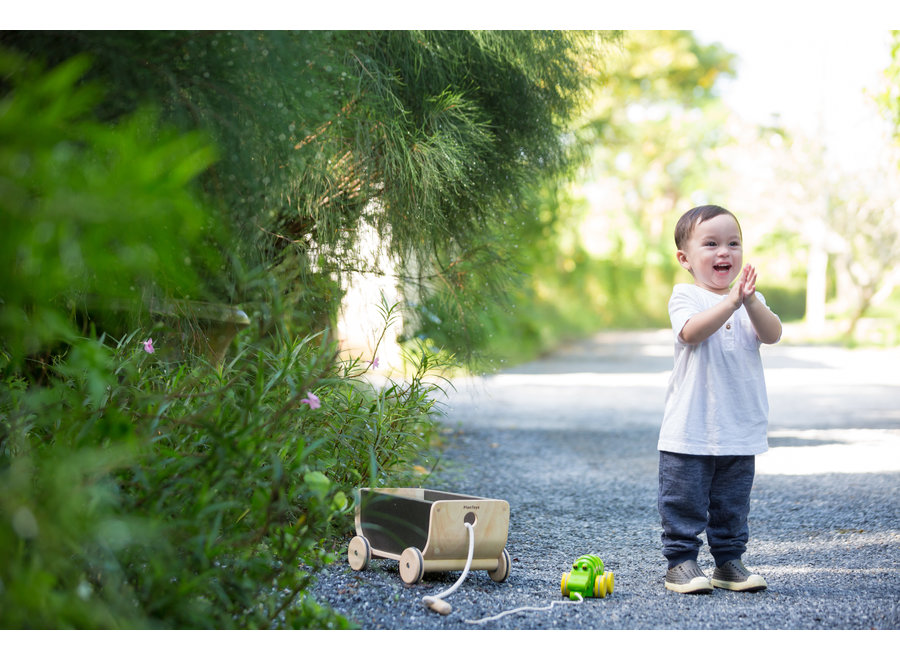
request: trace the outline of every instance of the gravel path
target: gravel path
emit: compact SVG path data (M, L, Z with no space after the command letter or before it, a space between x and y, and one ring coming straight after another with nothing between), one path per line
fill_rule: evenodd
M668 332L605 333L537 361L488 378L458 381L446 404L448 430L443 458L427 487L509 501L511 511L507 548L513 560L509 580L495 584L484 571L472 572L456 592L446 598L453 611L444 617L424 607L421 598L450 588L461 573L428 573L419 585L404 586L395 561L376 558L365 572L355 572L341 560L320 575L315 594L364 629L414 630L711 629L826 630L899 629L900 617L900 352L779 345L762 349L771 404L770 451L759 458L751 511L751 539L745 562L766 577L770 589L752 595L717 591L709 595L679 595L664 590L656 496L656 443L671 355ZM577 555L598 553L616 577L612 596L578 603L561 602L560 579ZM472 621L522 607L549 608L515 613L477 624ZM698 561L709 574L714 566L705 546Z

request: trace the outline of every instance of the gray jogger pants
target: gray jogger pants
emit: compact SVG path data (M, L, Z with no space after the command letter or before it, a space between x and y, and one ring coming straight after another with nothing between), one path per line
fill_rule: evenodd
M755 471L755 456L717 456L691 455L660 451L658 505L663 530L662 534L663 552L670 568L687 560L696 560L702 543L698 535L704 531L717 567L733 559L740 559L744 553L749 536L748 520L750 497Z

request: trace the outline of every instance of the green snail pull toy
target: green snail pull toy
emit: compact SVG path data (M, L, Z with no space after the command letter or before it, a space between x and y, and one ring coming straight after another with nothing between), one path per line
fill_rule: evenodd
M562 575L561 587L562 595L567 596L572 600L577 600L579 595L583 598L597 597L604 598L613 592L614 586L614 577L612 572L604 572L604 564L598 556L593 554L587 554L581 556L573 562L572 571Z

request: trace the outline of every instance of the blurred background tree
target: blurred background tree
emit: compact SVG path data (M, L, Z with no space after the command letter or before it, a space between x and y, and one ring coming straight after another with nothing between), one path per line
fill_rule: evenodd
M672 231L676 219L689 207L722 197L724 190L716 186L713 174L723 167L717 149L732 140L725 129L725 115L718 100L716 82L734 75L733 56L720 46L699 44L692 33L683 31L629 31L624 51L612 61L609 78L588 128L594 133L595 149L586 193L592 197L594 211L582 228L583 241L593 255L612 262L613 268L640 267L638 278L628 283L621 299L613 306L618 313L608 319L620 318L625 325L651 326L665 325L667 318L666 303L673 282L681 270L673 260Z

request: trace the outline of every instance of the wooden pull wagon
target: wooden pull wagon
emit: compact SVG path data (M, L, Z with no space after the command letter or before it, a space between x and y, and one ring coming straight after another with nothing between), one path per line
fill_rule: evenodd
M398 560L400 576L405 583L414 584L420 581L425 573L464 570L467 562L470 542L467 522L472 525L474 547L470 570L486 570L495 583L506 580L510 571L510 557L506 547L509 519L509 504L505 501L419 488L361 488L358 492L355 517L356 536L348 544L348 560L351 568L358 571L365 570L373 556Z

